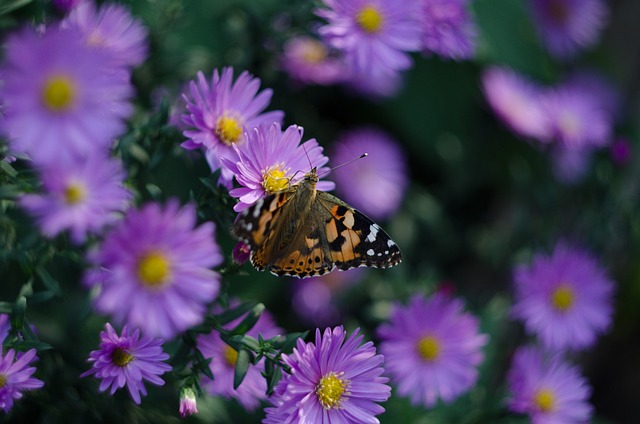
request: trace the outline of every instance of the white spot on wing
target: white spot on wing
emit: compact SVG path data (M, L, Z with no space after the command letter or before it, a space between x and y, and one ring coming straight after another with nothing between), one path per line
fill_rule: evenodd
M253 225L250 221L248 224L247 222L246 229L247 231L251 231L253 227Z
M264 202L263 199L259 199L254 206L253 217L257 219L259 216Z
M367 255L372 256L376 253L374 251L373 249L369 249L367 252Z
M367 237L366 240L371 243L375 241L376 239L377 234L380 228L377 224L372 224L370 227L370 232Z
M390 238L387 243L388 245L388 247L391 247L397 244L392 240Z

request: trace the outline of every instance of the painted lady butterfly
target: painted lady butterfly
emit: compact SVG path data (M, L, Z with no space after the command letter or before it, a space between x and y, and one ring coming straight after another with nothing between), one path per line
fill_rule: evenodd
M251 262L258 271L266 269L278 276L288 275L301 278L325 274L335 268L342 270L363 266L385 268L394 266L401 262L401 254L399 248L383 229L363 214L331 194L316 190L318 178L315 167L297 184L261 199L240 214L233 228L233 233L251 248Z

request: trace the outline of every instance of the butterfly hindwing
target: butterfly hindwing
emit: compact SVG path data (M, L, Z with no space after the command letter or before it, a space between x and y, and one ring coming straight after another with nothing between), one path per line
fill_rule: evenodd
M326 235L332 260L338 269L343 270L364 266L370 267L385 268L397 265L401 260L400 250L397 245L382 228L361 212L351 207L336 197L324 192L318 192L318 204L329 211L330 218L326 222Z

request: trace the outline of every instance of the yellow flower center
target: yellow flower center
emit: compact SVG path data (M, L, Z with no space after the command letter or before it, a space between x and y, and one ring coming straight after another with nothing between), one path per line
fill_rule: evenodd
M317 64L323 62L327 56L327 50L321 42L314 40L308 40L303 47L305 47L303 52L302 57L305 62L313 64Z
M46 81L42 91L42 100L45 106L54 112L61 112L69 109L74 103L76 95L76 89L72 80L68 77L59 75L51 77Z
M224 351L223 355L226 363L230 366L234 367L236 364L238 357L238 353L233 347L226 345Z
M130 363L134 358L134 356L124 349L121 348L117 348L113 351L111 359L114 364L120 367L124 367Z
M417 349L419 354L421 358L428 362L431 362L438 358L440 351L440 344L436 338L432 336L425 336L420 339L417 344Z
M373 6L369 5L360 10L356 17L356 21L359 26L366 32L372 34L379 32L381 30L383 23L383 17L377 9Z
M573 289L569 286L565 284L561 284L554 290L551 296L551 301L553 306L560 312L564 312L570 309L574 303L575 295Z
M6 385L7 381L7 376L4 374L0 374L0 388L2 388Z
M343 373L337 374L333 372L329 372L321 378L315 389L315 392L319 401L324 409L328 410L332 409L339 408L345 394L348 381L340 378Z
M67 205L74 205L79 203L85 198L86 194L85 188L82 184L78 183L70 183L66 188L64 192L64 200Z
M170 273L170 263L166 256L161 253L156 251L152 251L142 256L137 265L138 271L138 275L142 283L149 287L153 288L158 287L165 283Z
M224 116L219 118L215 129L215 133L222 142L229 146L238 141L242 135L242 126L240 122L236 119L228 116Z
M264 171L263 172L263 180L262 185L266 192L270 194L280 191L289 187L289 178L286 177L287 169L282 170L283 164L277 164Z
M551 390L545 389L541 389L534 394L533 401L536 407L542 412L548 412L552 411L555 407L555 403L556 403L554 394Z

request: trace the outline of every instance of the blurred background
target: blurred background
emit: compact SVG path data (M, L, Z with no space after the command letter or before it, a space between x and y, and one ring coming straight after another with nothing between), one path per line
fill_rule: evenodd
M150 52L146 61L133 72L136 111L118 148L140 199L196 200L202 220L215 220L218 240L228 260L236 241L230 233L233 200L216 186L203 155L179 148L184 138L178 126L153 120L169 104L169 118L175 120L181 109L180 93L199 70L209 76L214 69L232 65L237 73L246 68L274 92L269 110L284 110L286 123L304 126L304 139L316 138L336 167L332 154L342 133L358 128L375 127L394 139L406 158L408 185L397 208L378 221L402 248L403 264L388 270L359 270L316 280L293 281L254 271L247 263L239 273L224 275L224 286L232 297L263 302L283 329L292 332L343 324L350 330L361 326L367 339L375 340L374 329L387 318L393 301L405 301L414 293L444 290L464 299L468 310L480 317L482 331L490 335L478 385L454 403L424 410L395 395L385 405L382 423L514 423L528 420L506 412L504 379L514 349L527 340L521 324L509 319L515 265L529 261L536 251L550 252L559 239L573 240L592 250L617 284L613 325L594 347L573 357L592 386L596 423L635 423L640 413L637 393L640 376L640 172L637 141L640 121L640 1L631 0L608 1L609 17L598 42L571 61L556 60L541 46L525 0L472 0L469 6L478 28L475 56L466 60L452 60L433 54L412 53L413 67L402 74L398 91L389 96L371 96L342 85L303 84L291 78L281 64L284 45L293 36L312 33L324 22L312 13L320 2L280 0L122 0L149 29ZM62 236L43 245L28 215L9 206L0 217L0 240L5 251L20 250L47 257L49 277L60 286L54 297L31 302L27 314L43 341L55 347L40 362L47 389L27 395L0 422L178 422L178 391L170 375L164 388L151 387L140 408L131 403L127 394L96 395L97 382L76 377L85 370L87 353L95 348L105 318L92 314L86 292L78 286L83 261ZM576 70L594 70L607 79L619 94L619 110L613 128L614 140L623 139L627 153L620 157L611 143L593 151L576 178L564 178L556 172L552 148L512 131L492 109L483 91L482 74L493 66L507 67L539 84L551 87ZM63 15L44 0L0 0L0 33L5 35L27 23L42 23ZM186 418L186 422L229 423L260 422L264 412L246 413L235 401L207 397L198 399L199 414ZM0 259L0 300L14 301L29 271L7 255ZM338 178L336 193L348 201L346 190ZM14 168L28 175L28 166L17 163Z

